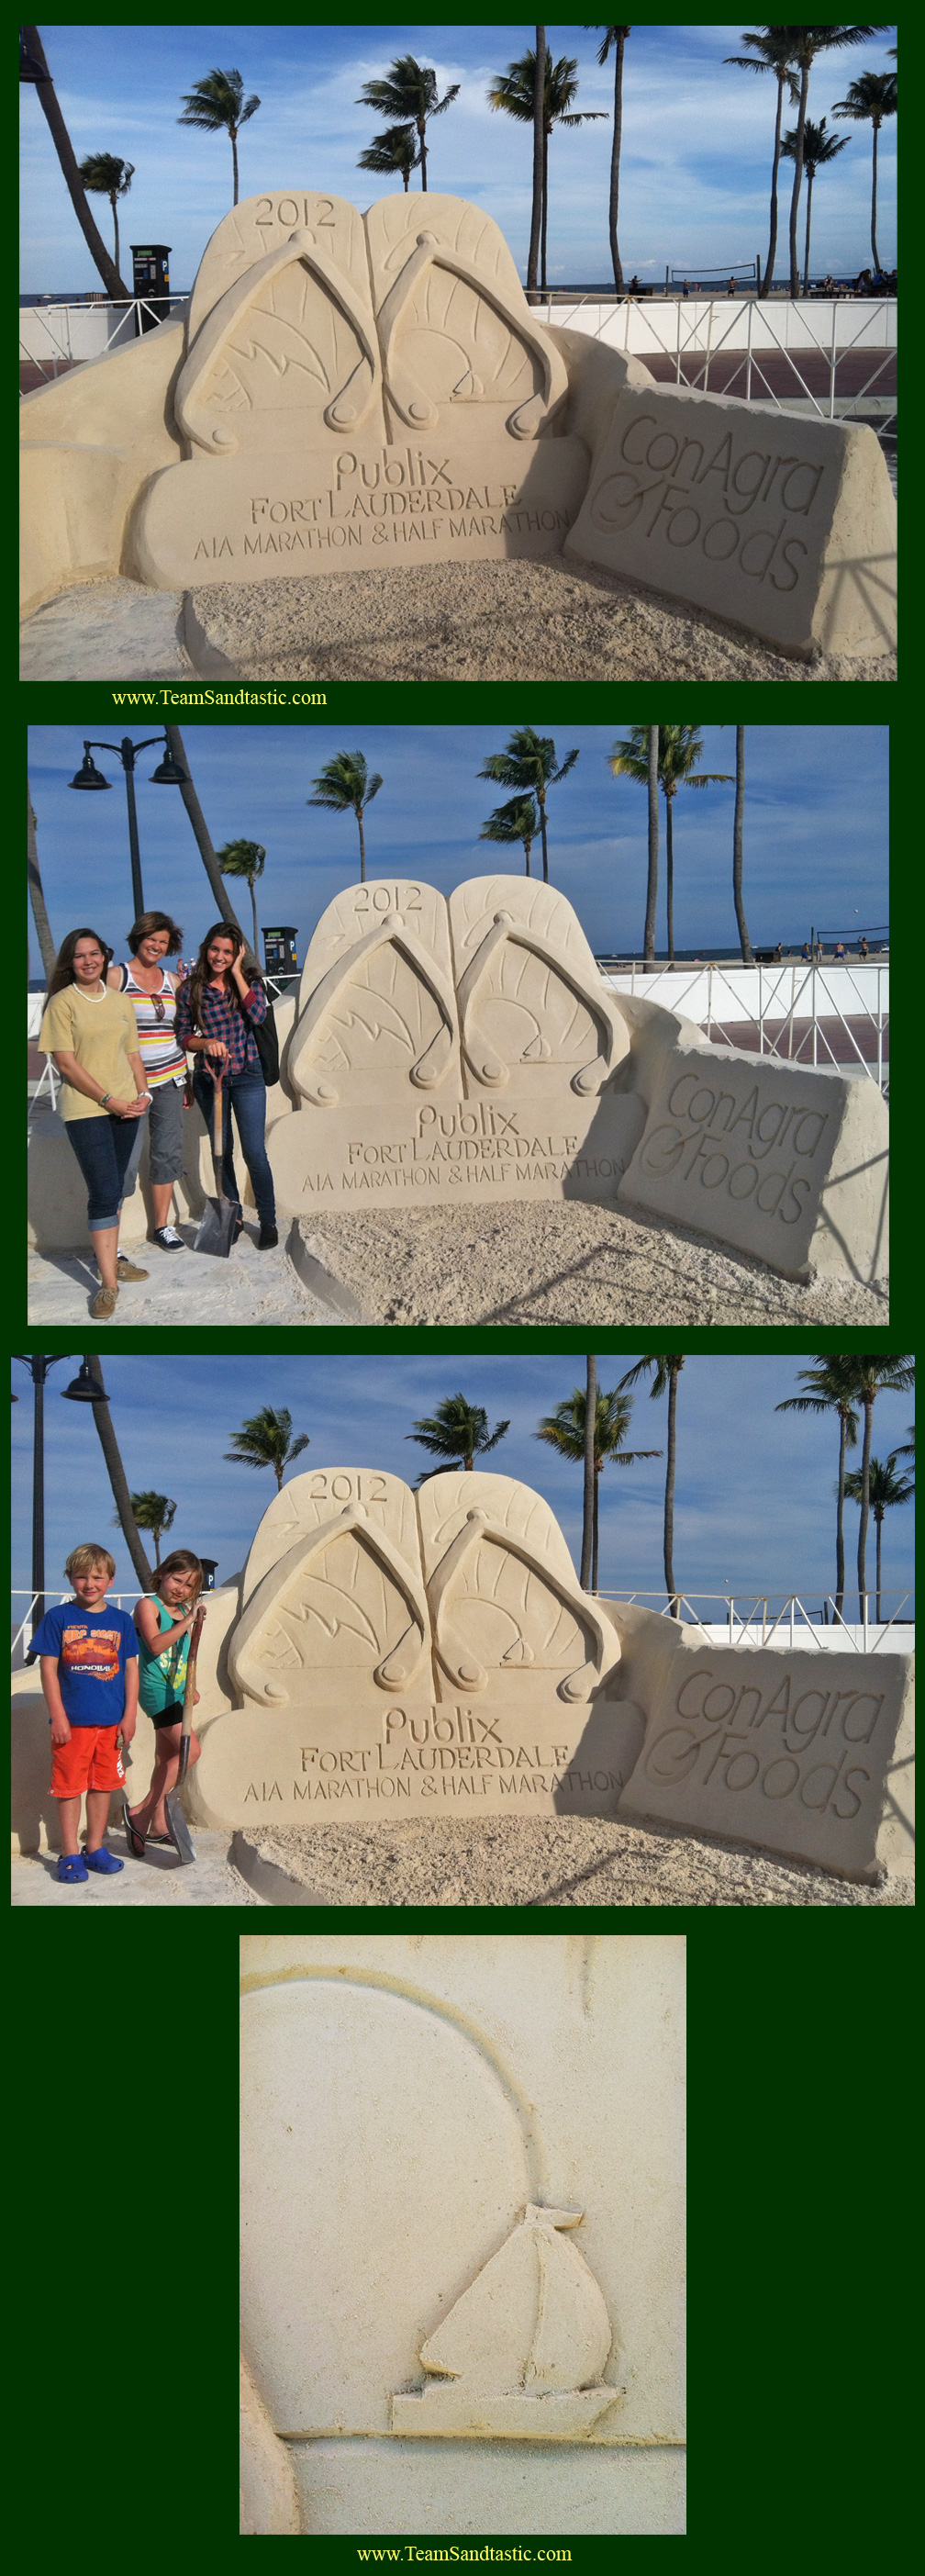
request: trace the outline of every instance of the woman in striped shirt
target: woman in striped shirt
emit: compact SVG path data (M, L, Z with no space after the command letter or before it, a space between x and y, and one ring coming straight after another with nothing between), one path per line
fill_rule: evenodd
M167 913L152 910L137 917L127 937L131 962L111 967L106 980L111 988L127 993L134 1009L150 1105L148 1124L151 1191L154 1211L154 1240L163 1250L183 1249L183 1239L170 1220L172 1194L183 1168L183 1107L187 1061L175 1034L176 990L185 968L175 978L163 963L168 956L180 956L183 932ZM134 1187L143 1140L141 1127L126 1177L126 1196Z
M271 1249L278 1243L273 1180L265 1146L266 1084L254 1030L266 1020L268 1005L261 977L239 933L220 921L207 933L190 976L180 984L177 999L177 1033L180 1044L196 1056L192 1086L214 1145L215 1084L220 1079L223 1087L223 1191L228 1198L240 1204L234 1167L231 1116L232 1107L260 1222L258 1249Z

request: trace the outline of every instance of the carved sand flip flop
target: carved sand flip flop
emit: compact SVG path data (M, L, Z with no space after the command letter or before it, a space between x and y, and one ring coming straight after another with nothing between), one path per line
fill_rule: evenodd
M414 287L428 268L440 268L467 285L492 308L542 368L542 389L514 408L507 422L508 431L519 439L533 439L565 398L569 385L564 361L554 345L533 321L528 308L519 309L501 286L490 280L474 262L439 239L433 231L423 231L376 314L386 392L400 418L412 429L434 428L440 420L440 408L416 379L398 346L400 331ZM471 402L490 398L471 366L451 399Z
M536 1497L507 1478L489 1480L507 1487L507 1517L476 1502L446 1548L433 1560L440 1543L440 1521L447 1504L446 1521L455 1519L461 1477L430 1479L421 1496L425 1567L430 1562L427 1587L437 1657L453 1686L470 1693L486 1688L490 1674L454 1625L452 1597L483 1540L512 1555L552 1593L593 1640L593 1655L558 1681L557 1696L570 1703L587 1701L596 1685L621 1658L617 1635L576 1583L561 1535L548 1516L542 1514L533 1533L515 1525L536 1517ZM532 1665L538 1659L525 1635L519 1634L502 1657L499 1669Z
M211 453L236 454L239 442L232 431L211 418L204 398L208 380L232 333L264 288L293 263L301 263L330 296L354 330L363 354L345 384L333 396L321 415L326 425L336 431L355 432L367 416L380 385L379 350L368 307L361 302L350 280L326 253L309 227L294 229L285 242L243 273L219 298L195 337L176 386L175 409L178 425L193 446Z
M286 1594L335 1540L355 1533L400 1594L411 1615L408 1628L374 1667L372 1677L382 1690L400 1692L409 1688L430 1650L430 1614L419 1572L407 1562L384 1531L372 1520L365 1504L351 1501L344 1509L300 1536L257 1584L234 1635L228 1659L231 1679L248 1698L268 1707L289 1705L289 1692L283 1683L268 1676L261 1663L261 1644L265 1646L268 1630L286 1609ZM307 1612L293 1608L289 1615L304 1618ZM332 1636L339 1625L334 1614Z
M575 941L571 908L564 912L564 927L557 937L557 900L545 886L526 890L518 879L481 880L487 905L501 893L501 905L489 911L487 927L479 938L481 923L468 917L479 898L480 880L471 880L459 893L466 899L463 906L451 898L451 921L456 952L468 956L457 984L461 1042L466 1061L479 1083L496 1090L507 1085L516 1062L529 1064L553 1057L550 1042L539 1030L518 1060L505 1061L478 1018L487 980L507 942L533 956L584 1006L600 1035L596 1055L571 1075L570 1088L582 1099L597 1094L629 1049L629 1031L602 983L586 941Z
M400 1076L425 1094L440 1088L458 1062L456 1001L450 969L445 905L429 888L371 883L366 888L371 926L356 937L357 913L355 898L337 898L316 928L303 972L301 993L306 997L288 1047L287 1074L294 1088L315 1107L336 1107L341 1096L330 1069L314 1062L337 1012L349 1005L350 991L364 965L392 946L412 971L440 1014L439 1026L415 1054L415 1036L407 1029L410 1060ZM434 903L438 910L429 945L415 926L415 904L426 933ZM365 988L375 1008L376 990L357 985L357 1000ZM380 893L390 899L385 912L375 909ZM383 1008L393 1007L390 996L382 996ZM354 906L353 919L345 911L350 901ZM428 906L421 904L424 893L432 900ZM323 969L315 981L315 965Z

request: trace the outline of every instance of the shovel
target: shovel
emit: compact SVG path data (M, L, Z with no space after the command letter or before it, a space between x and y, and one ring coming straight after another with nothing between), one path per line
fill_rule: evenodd
M215 1081L215 1101L213 1147L213 1172L217 1199L208 1201L197 1234L194 1249L198 1252L228 1259L240 1211L239 1205L223 1195L223 1097L221 1070Z
M204 1610L199 1610L193 1623L186 1674L177 1779L165 1802L165 1814L169 1834L182 1865L194 1862L196 1855L185 1816L180 1805L179 1792L187 1773L195 1691L197 1650L205 1615Z

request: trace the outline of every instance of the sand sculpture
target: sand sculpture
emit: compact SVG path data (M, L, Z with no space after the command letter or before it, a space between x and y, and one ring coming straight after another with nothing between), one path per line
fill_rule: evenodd
M651 1940L402 1936L247 1937L242 1944L242 2529L249 2533L523 2528L524 2479L528 2478L531 2523L547 2530L678 2530L683 2465L683 1944L668 1936ZM521 2525L507 2518L520 2486Z
M509 250L494 221L459 197L390 195L362 216L345 201L302 189L247 199L223 220L206 248L186 313L117 355L84 367L24 401L24 606L30 609L69 585L122 572L162 590L356 569L382 562L466 561L565 554L697 604L793 653L886 651L894 640L895 502L874 432L656 385L645 366L579 333L542 326L527 303Z
M903 1653L832 1653L783 1641L766 1646L716 1644L695 1626L583 1594L550 1506L523 1482L482 1472L437 1474L414 1493L397 1477L344 1467L293 1477L270 1506L257 1531L240 1587L210 1608L212 1670L198 1715L203 1751L190 1794L204 1822L241 1827L411 1815L584 1814L659 1820L781 1853L860 1879L911 1865L911 1663Z
M830 1273L871 1282L887 1273L887 1111L875 1084L713 1046L693 1024L655 1004L615 996L604 982L572 905L553 888L514 876L469 879L447 899L421 882L384 880L348 890L327 907L310 941L282 1073L295 1112L277 1118L268 1141L279 1205L295 1217L339 1208L575 1198L620 1203L691 1226L797 1280Z

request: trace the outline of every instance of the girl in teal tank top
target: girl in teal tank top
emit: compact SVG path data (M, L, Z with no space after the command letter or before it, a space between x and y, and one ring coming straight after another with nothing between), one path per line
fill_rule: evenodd
M146 1841L171 1843L163 1803L177 1776L183 1702L192 1624L198 1610L203 1581L202 1563L190 1550L178 1549L164 1560L159 1570L157 1591L143 1596L135 1608L134 1619L139 1645L139 1704L155 1724L156 1733L155 1762L148 1794L134 1808L124 1801L123 1814L131 1856L142 1859ZM190 1739L189 1768L199 1758L200 1746L194 1733Z

